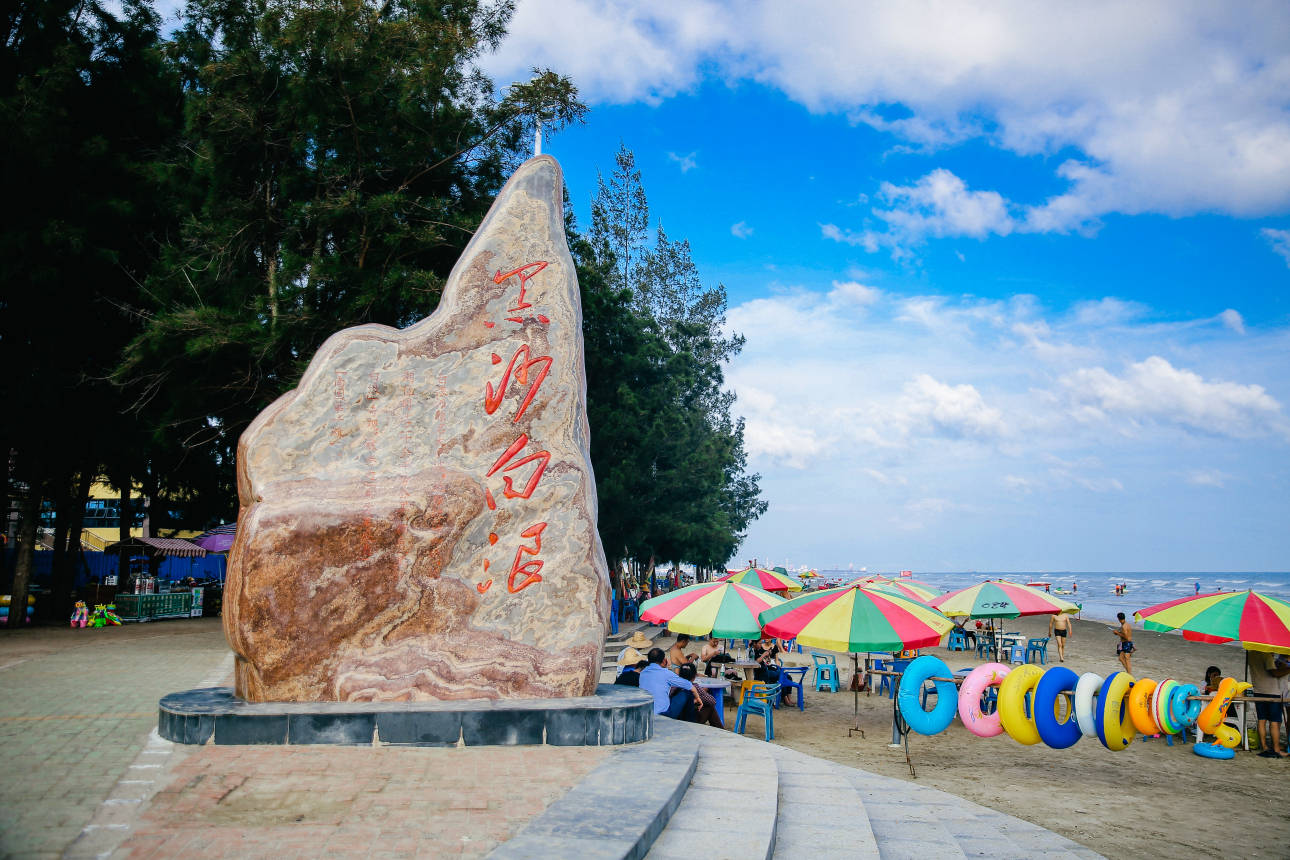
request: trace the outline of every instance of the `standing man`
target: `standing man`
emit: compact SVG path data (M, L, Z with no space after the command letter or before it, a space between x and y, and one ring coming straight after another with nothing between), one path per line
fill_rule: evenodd
M1120 623L1119 628L1111 628L1116 634L1120 641L1117 647L1117 655L1126 672L1132 675L1131 664L1131 655L1134 651L1134 644L1132 640L1132 629L1126 619L1125 613L1117 613L1117 618Z
M1069 615L1062 613L1050 616L1049 636L1055 638L1060 662L1064 662L1064 648L1073 627Z
M703 703L695 686L689 681L666 669L667 659L662 649L654 647L647 654L648 665L640 671L639 688L650 693L654 699L654 714L694 722Z
M1278 665L1277 655L1265 652L1247 651L1248 674L1256 697L1255 702L1258 734L1262 750L1258 755L1267 758L1286 757L1290 755L1280 749L1280 727L1283 711L1279 679L1290 674L1290 665Z

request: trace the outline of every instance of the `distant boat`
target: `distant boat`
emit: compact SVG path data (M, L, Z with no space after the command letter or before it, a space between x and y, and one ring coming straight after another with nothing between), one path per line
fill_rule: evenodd
M1031 581L1024 584L1028 587L1042 588L1046 588L1050 587L1051 583L1042 581Z
M908 570L903 570L899 572L899 576L905 578L912 577L912 571Z

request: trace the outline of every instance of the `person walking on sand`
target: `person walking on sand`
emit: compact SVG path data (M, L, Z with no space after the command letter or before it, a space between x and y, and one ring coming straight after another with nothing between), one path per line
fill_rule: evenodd
M1132 640L1132 629L1126 619L1125 613L1117 613L1117 618L1120 623L1119 628L1109 628L1116 634L1120 641L1117 647L1117 655L1126 672L1132 675L1131 664L1131 655L1134 651L1134 644Z
M1069 615L1059 613L1050 617L1049 636L1055 638L1060 662L1064 662L1064 648L1073 627Z

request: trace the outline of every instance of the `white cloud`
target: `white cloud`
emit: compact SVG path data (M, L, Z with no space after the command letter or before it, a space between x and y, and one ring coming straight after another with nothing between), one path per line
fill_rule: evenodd
M938 381L926 374L920 374L905 387L905 395L900 404L900 414L906 420L929 427L936 434L954 438L996 439L1006 434L1007 428L1001 411L987 405L975 386L965 384L953 386Z
M737 238L742 239L749 238L754 232L753 228L747 225L743 220L732 225L730 229L731 234Z
M1281 230L1270 228L1264 228L1259 232L1269 244L1273 252L1282 257L1286 262L1287 266L1290 266L1290 230Z
M1233 479L1231 475L1221 471L1212 469L1193 471L1187 477L1187 483L1198 486L1203 486L1219 488L1224 488L1228 482Z
M1243 316L1237 311L1229 308L1221 312L1218 317L1224 326L1234 332L1242 335L1246 333Z
M652 102L691 88L706 75L730 83L749 79L779 90L814 112L836 112L921 148L945 147L976 138L1022 156L1064 156L1056 175L1067 186L1044 201L1029 201L1021 221L1032 231L1089 229L1107 213L1184 215L1211 211L1247 217L1283 211L1290 203L1290 115L1285 94L1290 90L1290 9L1282 4L1214 4L1191 0L1147 0L1143 2L947 4L927 0L899 4L810 2L786 5L768 0L737 4L700 0L679 4L640 4L619 0L528 0L518 5L505 45L483 62L502 83L525 75L531 66L550 66L572 76L591 102ZM1000 201L980 199L983 236L1001 224Z
M1116 376L1101 367L1083 368L1059 380L1077 411L1082 416L1135 421L1146 420L1178 425L1213 434L1242 438L1272 433L1284 434L1286 430L1280 403L1268 394L1262 386L1223 382L1209 382L1193 371L1176 368L1161 356L1151 356L1143 361L1131 364L1122 376Z
M679 155L674 152L667 152L668 158L679 165L680 169L683 174L697 167L696 152L691 152L685 155Z

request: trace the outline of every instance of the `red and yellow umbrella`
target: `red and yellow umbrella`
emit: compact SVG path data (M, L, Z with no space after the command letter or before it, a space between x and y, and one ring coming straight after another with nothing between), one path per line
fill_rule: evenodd
M698 583L641 603L641 620L666 624L672 632L693 635L710 635L715 638L752 639L761 637L761 628L758 618L760 612L784 603L783 598L754 587L730 582Z
M1217 643L1238 640L1248 650L1290 653L1290 602L1249 590L1192 596L1158 604L1135 612L1133 617L1143 623L1145 629L1161 631L1180 629L1187 640Z
M753 586L768 591L802 591L801 583L786 575L772 570L750 567L743 570L728 574L718 580Z
M1065 613L1074 614L1080 611L1080 607L1046 592L1017 583L1004 580L991 580L944 594L934 599L930 604L948 616L968 616L976 618L1016 618L1022 616Z
M925 583L907 579L896 580L883 577L874 577L862 583L867 588L875 590L893 592L912 599L929 604L943 593L939 590Z
M781 638L795 638L801 644L843 652L894 651L935 645L954 626L944 615L919 602L895 593L867 589L860 582L849 585L803 595L761 613L760 620L766 634Z

